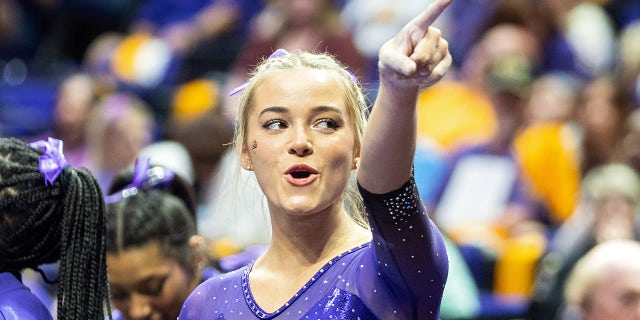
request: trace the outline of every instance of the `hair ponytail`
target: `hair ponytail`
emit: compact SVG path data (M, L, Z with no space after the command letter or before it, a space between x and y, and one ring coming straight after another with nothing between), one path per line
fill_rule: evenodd
M86 169L66 166L52 182L46 183L39 166L39 160L43 152L15 138L0 138L0 272L18 272L26 268L36 269L41 264L59 261L59 271L57 284L57 319L85 320L89 319L104 320L105 312L111 317L106 265L105 206L101 190L95 177Z

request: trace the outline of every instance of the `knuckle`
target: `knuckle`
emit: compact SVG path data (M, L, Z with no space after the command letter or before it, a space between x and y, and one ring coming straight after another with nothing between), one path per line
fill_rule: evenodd
M449 44L447 40L443 38L441 38L439 42L438 47L443 49L444 50L448 50L449 48Z
M427 31L427 33L429 33L433 35L433 36L438 38L441 37L442 33L440 29L432 26L431 25Z

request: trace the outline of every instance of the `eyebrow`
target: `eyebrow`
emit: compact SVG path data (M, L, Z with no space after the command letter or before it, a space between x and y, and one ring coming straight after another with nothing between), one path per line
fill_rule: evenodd
M155 280L164 278L168 278L170 276L171 272L169 271L170 272L159 274L152 274L140 279L139 283L146 283Z
M332 112L338 113L338 114L342 115L343 113L339 108L332 106L322 105L320 106L314 107L312 110L313 113ZM279 113L286 113L288 112L288 108L279 106L275 106L271 107L268 107L264 109L259 113L259 117L266 113L270 112Z
M130 285L125 285L118 283L110 282L111 288L115 288L119 290L123 290L125 291L129 290L138 291L140 286L144 286L149 284L150 282L159 280L162 281L166 281L171 274L169 272L165 274L153 274L146 276L143 278L138 280L134 283Z

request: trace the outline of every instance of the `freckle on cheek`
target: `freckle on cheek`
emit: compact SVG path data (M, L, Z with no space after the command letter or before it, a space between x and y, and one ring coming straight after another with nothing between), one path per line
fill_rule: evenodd
M251 149L253 151L257 149L257 142L255 139L252 144Z

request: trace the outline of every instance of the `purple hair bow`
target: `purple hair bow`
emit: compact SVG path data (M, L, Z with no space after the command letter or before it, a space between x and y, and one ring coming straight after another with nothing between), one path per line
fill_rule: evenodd
M141 188L147 177L147 172L151 167L150 158L138 158L135 160L133 172L132 182L128 187L134 187Z
M138 190L143 190L157 188L163 188L169 186L173 180L175 174L167 168L160 166L151 167L150 158L138 158L135 162L133 172L132 182L121 190L111 195L105 197L105 202L109 204L117 202L123 199L134 195L138 193Z
M279 48L270 55L267 59L268 60L276 58L278 58L289 55L289 52L284 49L280 48ZM229 96L232 96L240 92L245 89L249 82L250 81L246 81L246 82L230 91ZM352 81L356 84L358 84L358 82L357 78L350 70L346 70L346 71L351 77Z
M49 137L47 140L40 140L30 143L29 146L35 148L40 149L44 152L39 158L39 169L45 178L45 185L52 185L60 174L69 164L66 160L63 153L63 141Z
M284 49L280 48L279 48L270 55L267 59L268 60L276 58L278 58L289 55L289 52ZM248 81L233 89L232 91L227 95L232 96L238 93L243 90L248 85L249 81Z

